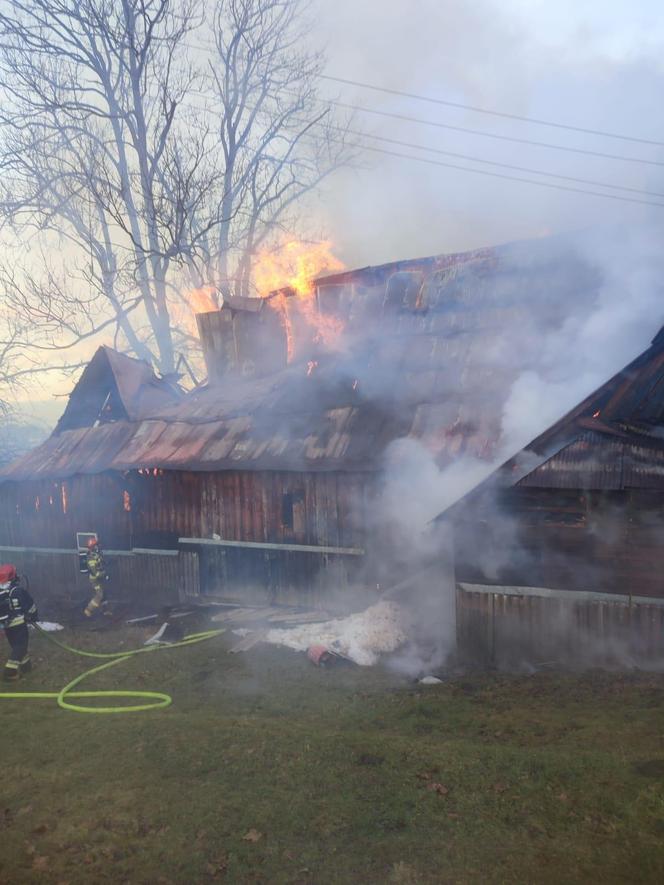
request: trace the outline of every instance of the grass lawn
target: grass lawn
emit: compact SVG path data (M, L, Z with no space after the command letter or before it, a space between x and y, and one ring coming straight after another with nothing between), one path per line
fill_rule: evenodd
M0 701L2 762L0 883L258 883L557 883L664 882L664 676L611 674L510 676L478 674L433 687L414 685L380 668L319 670L294 651L260 646L245 654L227 655L227 635L204 645L141 656L97 676L85 687L167 690L175 703L167 710L122 716L87 716L61 711L53 701ZM20 684L21 690L55 690L89 665L36 637L32 643L36 670ZM129 628L102 635L70 632L58 635L82 647L111 650L140 644L145 634Z

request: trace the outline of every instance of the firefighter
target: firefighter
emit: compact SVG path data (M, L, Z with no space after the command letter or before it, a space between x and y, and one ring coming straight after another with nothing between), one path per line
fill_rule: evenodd
M31 670L31 662L28 651L29 635L27 624L37 622L38 616L36 604L26 589L21 586L15 566L8 564L0 565L0 619L10 646L10 655L6 663L3 676L5 681L15 681Z
M104 604L104 585L108 578L105 563L99 543L96 538L91 538L87 543L88 550L86 562L90 584L93 591L93 596L85 609L84 614L88 617L92 617L95 612Z

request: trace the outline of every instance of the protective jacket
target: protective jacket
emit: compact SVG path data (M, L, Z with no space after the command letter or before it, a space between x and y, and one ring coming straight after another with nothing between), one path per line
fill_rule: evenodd
M87 557L87 568L91 585L96 588L97 585L101 586L106 579L106 568L104 559L99 549L88 552Z
M93 591L93 596L84 610L85 617L92 617L97 609L101 608L104 601L104 585L108 578L104 559L102 554L98 547L88 551L86 562L90 584Z
M36 604L27 590L20 586L18 579L14 579L8 588L0 589L0 625L8 629L30 623L38 620L38 613Z

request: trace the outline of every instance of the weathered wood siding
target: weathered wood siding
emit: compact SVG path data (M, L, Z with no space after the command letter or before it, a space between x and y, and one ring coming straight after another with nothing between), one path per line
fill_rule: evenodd
M366 475L357 473L244 472L236 471L213 473L149 470L77 476L67 480L0 484L0 547L74 549L77 531L96 531L105 549L132 550L138 547L178 551L178 538L219 538L231 541L362 549L366 536L362 518L368 486ZM123 593L151 594L161 587L166 594L216 593L237 598L325 605L327 596L336 589L342 594L360 578L364 557L307 552L187 546L179 559L158 567L156 557L141 558L137 553L125 561L119 555L113 567L114 580ZM63 553L43 554L29 566L39 583L63 594L73 585L85 588L85 578L78 577L78 563L64 565Z
M362 546L364 531L361 518L366 484L364 474L342 473L252 472L232 471L216 473L147 470L79 476L60 482L50 481L0 484L0 545L74 548L76 531L96 531L107 548L157 547L165 549L177 547L177 537L219 537L240 541L288 543L342 547ZM284 523L284 496L291 496L292 524Z
M547 665L554 666L651 666L664 664L664 603L648 597L628 597L611 594L597 594L539 588L459 584L457 588L457 646L460 657L466 662L487 666L511 667Z
M664 598L664 500L659 492L636 490L619 492L514 488L495 496L485 497L457 515L455 522L455 555L458 580L476 583L523 586L541 586L567 590L590 591Z
M173 604L196 596L198 592L198 572L183 557L197 556L174 551L132 552L110 550L105 553L110 580L107 589L108 598L122 602L131 602L141 608L155 607L164 604ZM80 572L78 555L75 551L44 548L26 549L0 546L1 560L15 564L20 574L27 577L32 591L43 613L48 614L49 603L54 600L67 606L79 606L81 610L91 594L88 576Z

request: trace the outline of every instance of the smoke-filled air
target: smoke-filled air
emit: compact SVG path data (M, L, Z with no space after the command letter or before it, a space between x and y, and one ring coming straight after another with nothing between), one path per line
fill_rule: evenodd
M664 684L664 9L656 0L363 0L0 0L0 600L3 760L1 883L248 883L347 885L664 882L664 762L661 700Z

